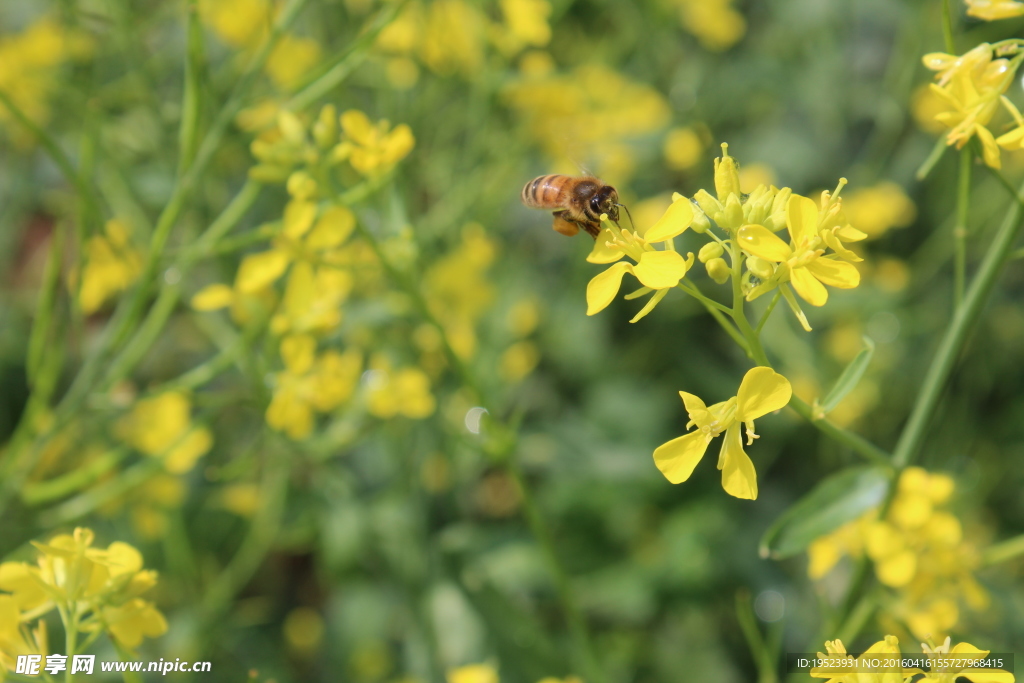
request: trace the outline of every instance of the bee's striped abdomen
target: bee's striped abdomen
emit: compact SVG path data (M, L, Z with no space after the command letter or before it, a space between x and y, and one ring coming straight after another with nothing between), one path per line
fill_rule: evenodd
M570 177L557 174L552 174L538 177L525 185L523 189L521 199L526 206L533 208L562 208L561 197L566 182Z

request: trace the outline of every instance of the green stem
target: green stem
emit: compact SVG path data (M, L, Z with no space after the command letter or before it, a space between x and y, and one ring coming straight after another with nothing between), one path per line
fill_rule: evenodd
M117 466L128 453L128 448L121 447L110 450L93 460L64 475L49 480L26 483L21 496L22 500L29 506L41 505L67 496L92 484L105 474Z
M72 605L68 620L64 622L65 632L65 655L68 659L65 671L65 683L73 683L75 676L70 672L72 671L71 660L76 653L79 622L79 614L77 604ZM61 615L65 616L66 612Z
M956 361L987 300L996 280L1011 252L1012 246L1020 231L1024 206L1015 201L987 251L978 272L967 291L963 304L955 313L952 321L941 341L935 356L926 374L910 416L893 453L893 463L899 470L911 464L923 442L929 422Z
M202 108L202 77L205 58L203 31L200 21L197 0L188 0L187 10L187 34L188 38L185 63L184 89L182 99L182 118L179 131L179 155L178 178L182 177L187 172L195 157L199 140L199 125Z
M953 232L954 240L954 303L956 308L960 307L963 301L966 276L966 253L967 221L969 210L971 178L971 170L973 155L969 146L960 151L960 160L956 209L956 221Z
M1024 534L990 546L982 553L981 562L981 566L989 566L1001 563L1018 557L1024 554Z
M811 423L814 427L833 440L848 447L856 453L877 464L891 466L891 455L857 434L846 430L834 424L822 416L815 415L813 408L803 400L794 395L790 401L789 406L802 417Z
M754 331L759 337L764 326L768 320L775 307L782 296L781 290L776 292L768 306L762 315Z
M945 48L948 54L955 55L956 51L953 28L951 0L943 0L942 11L942 26Z
M743 350L749 354L745 340L726 316L722 309L724 309L731 317L731 310L718 303L708 298L698 291L695 285L681 281L679 287L702 303L723 329Z
M4 90L0 90L0 103L6 107L17 121L27 128L38 140L65 177L74 187L89 214L97 226L102 222L102 213L100 209L100 204L93 189L75 169L71 161L49 133L35 124L13 101Z

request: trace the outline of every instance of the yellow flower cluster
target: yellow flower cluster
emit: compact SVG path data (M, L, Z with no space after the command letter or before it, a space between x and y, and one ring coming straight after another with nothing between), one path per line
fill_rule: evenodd
M200 5L200 15L204 23L227 45L249 52L254 51L268 38L276 10L275 3L270 0L201 0ZM301 84L308 73L320 61L322 49L316 40L287 33L281 37L269 56L264 67L265 73L279 89L288 91Z
M49 17L43 17L26 28L23 32L0 37L0 89L32 122L41 127L45 126L50 116L50 99L59 87L58 77L61 69L66 63L88 57L92 50L92 41L86 36L76 31L67 29ZM0 104L0 124L9 125L14 118L7 108ZM15 140L23 143L30 142L25 130L14 128Z
M596 174L609 182L618 183L627 180L634 171L635 163L629 140L656 132L666 127L670 118L670 109L664 97L652 87L639 83L604 65L587 63L568 74L545 72L525 75L506 89L505 98L513 110L517 113L530 136L539 143L558 168L574 169L578 160L593 161Z
M1017 0L965 0L968 9L966 14L985 20L997 20L1024 16L1024 3Z
M414 58L439 75L457 75L472 79L483 71L489 43L508 59L529 47L544 47L551 41L551 29L548 22L552 7L547 0L499 0L503 21L492 21L478 5L460 0L436 0L429 3L415 1L408 3L399 15L378 36L376 48L384 56L386 77L394 87L404 89L416 84L420 72Z
M187 395L178 391L169 391L156 396L138 401L129 413L115 424L115 432L120 439L145 455L162 459L165 469L172 474L182 474L191 470L199 458L210 450L213 444L212 434L207 428L193 425L191 418L191 401Z
M976 683L1014 683L1014 674L1002 669L972 666L987 658L990 651L979 649L969 643L963 642L951 647L949 636L938 646L932 638L922 645L923 654L927 655L929 665L927 670L915 667L902 667L899 642L895 636L887 635L884 640L876 642L858 657L859 664L850 659L850 665L844 668L842 661L850 656L841 640L825 641L826 654L818 652L818 658L829 662L830 666L812 668L810 677L828 679L828 683L904 683L919 675L924 675L916 683L953 683L961 677ZM866 663L876 660L882 663L877 672L865 668Z
M1014 79L1024 55L1024 41L1009 40L994 44L983 43L961 56L932 52L923 57L924 66L936 72L937 83L930 84L932 91L943 100L944 108L933 118L948 128L946 144L961 149L975 135L981 143L985 163L992 168L1001 169L1000 146L1010 149L1021 149L1024 145L1024 119L1014 105L1003 96ZM1002 104L1015 118L1018 128L997 138L989 129L989 125Z
M921 638L948 633L959 621L959 604L961 600L974 610L984 609L988 601L987 594L972 576L979 562L976 547L963 538L962 526L958 518L943 508L954 492L955 482L946 475L929 473L922 468L912 467L904 471L899 479L897 493L884 518L879 520L877 509L813 542L809 548L809 577L817 579L828 573L844 555L860 556L865 553L872 561L878 581L898 591L898 599L890 612L908 626L915 637Z
M736 44L746 33L746 22L742 14L733 7L733 0L675 0L674 4L678 7L679 15L683 27L697 38L705 49L716 51L724 51Z
M290 197L280 221L262 228L270 238L270 248L246 255L241 261L232 287L222 283L207 286L192 298L192 307L205 312L229 307L238 324L269 318L270 332L281 337L280 350L283 369L274 375L273 395L266 412L267 424L297 440L312 434L317 414L328 414L352 399L364 368L363 353L355 348L318 350L318 340L333 333L342 323L342 308L356 288L376 281L380 265L365 242L354 238L357 216L339 197L336 189L357 177L372 183L390 172L411 150L415 142L408 126L391 127L387 121L372 122L362 111L350 110L338 116L334 107L327 105L310 124L288 111L276 113L276 125L261 132L251 147L259 163L250 170L251 176L265 182L283 182ZM400 415L421 419L433 413L434 403L426 374L416 369L392 370L371 364L371 376L379 380L367 389L367 410L380 418ZM475 310L484 287L473 287L466 303L448 301L440 309L456 323ZM471 267L469 274L459 272L459 282L472 287L476 284ZM427 272L426 283L445 282L443 263L438 275ZM471 256L456 258L459 269L472 260ZM283 292L278 296L277 289L283 279ZM351 170L340 168L346 162Z
M113 542L105 549L92 547L94 535L90 529L76 528L73 534L59 534L46 543L32 542L39 552L36 563L6 562L0 565L0 609L0 675L11 670L18 654L47 654L46 624L41 619L36 630L29 630L29 623L56 609L60 611L65 627L76 634L105 632L125 647L135 647L146 637L153 638L167 631L167 623L161 612L140 596L157 583L157 572L143 569L143 558L136 548L122 542Z
M644 287L626 296L628 300L654 291L654 295L631 322L642 319L672 288L685 288L681 282L695 262L691 253L685 259L675 251L672 240L690 228L711 238L697 253L710 278L720 285L739 277L739 290L749 302L772 290L780 291L806 331L811 329L789 287L810 305L823 306L829 297L825 286L849 289L860 285L860 273L852 263L863 260L843 244L868 237L848 221L839 193L846 181L842 179L835 193L822 192L820 206L811 199L793 193L791 189L760 185L747 195L740 191L739 167L723 143L723 156L715 161L716 196L702 189L691 200L677 193L661 218L643 232L626 230L611 222L606 222L587 261L595 263L613 263L628 255L637 265L620 262L593 278L587 288L588 316L607 308L618 292L623 275L630 272ZM785 227L788 231L788 243L773 234ZM720 238L712 228L711 220L725 235ZM664 243L664 249L655 249L654 243Z
M485 275L496 255L496 247L481 225L473 223L462 228L461 243L455 250L439 259L429 267L423 278L423 293L431 312L445 330L445 335L457 355L466 360L476 353L477 344L475 326L480 317L487 311L495 296L494 287Z
M103 234L92 236L85 245L85 256L78 296L79 304L84 314L89 315L99 310L109 299L130 287L140 275L142 266L142 254L131 242L129 226L117 219L106 222Z

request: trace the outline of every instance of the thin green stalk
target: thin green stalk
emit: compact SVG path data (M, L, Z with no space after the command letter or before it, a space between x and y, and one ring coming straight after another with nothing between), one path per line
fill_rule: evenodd
M782 296L781 290L778 290L775 294L758 323L754 331L759 336L778 302Z
M77 604L74 604L69 615L69 620L64 622L65 632L65 656L69 658L65 672L65 683L72 683L75 677L72 673L72 668L70 659L77 653L77 641L80 617Z
M745 590L741 590L736 597L736 612L737 618L758 672L757 683L777 683L778 677L776 665L771 649L767 644L757 624L757 620L751 602L751 595Z
M283 107L288 110L300 111L339 86L368 56L371 48L381 31L394 19L405 4L405 0L389 3L372 19L368 22L358 37L330 63L324 65L324 71L292 96Z
M966 254L967 220L969 211L971 178L971 170L973 158L973 153L968 146L960 151L960 160L956 206L956 221L953 232L954 242L954 304L956 308L960 307L963 301L966 277Z
M925 376L910 416L893 453L893 465L902 470L914 460L923 442L929 424L947 381L958 357L985 304L998 276L1009 257L1014 242L1019 234L1024 214L1024 206L1015 201L987 251L978 272L967 291L963 304L955 313L952 321L941 341L935 356Z
M179 131L179 156L178 175L179 179L188 170L195 158L199 140L199 126L202 107L202 77L205 61L205 52L203 32L199 16L197 0L188 0L187 11L188 16L187 25L188 40L186 54L184 88L182 99L182 119Z
M60 275L63 268L64 246L64 229L59 224L51 236L51 241L43 276L43 280L29 339L26 365L30 386L34 386L36 377L42 367L44 355L52 342L54 314L61 281Z
M94 483L102 476L116 467L124 458L129 451L125 446L108 451L86 464L61 476L38 482L31 482L25 485L21 497L26 505L33 506L41 505L65 497Z
M1004 562L1024 555L1024 534L1013 538L990 546L982 553L981 560L981 566L990 566Z
M682 280L678 286L684 291L693 296L704 305L708 312L712 315L722 328L743 350L749 354L745 340L726 316L728 314L731 318L731 310L703 295L692 283L687 283Z
M942 26L945 48L948 54L957 54L956 51L953 28L951 0L943 0L942 11Z

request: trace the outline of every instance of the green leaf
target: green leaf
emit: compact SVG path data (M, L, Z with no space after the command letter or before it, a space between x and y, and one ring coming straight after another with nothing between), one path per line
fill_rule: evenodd
M826 397L819 405L822 413L826 414L835 408L857 385L862 378L873 356L875 345L869 337L863 337L865 346L846 367Z
M759 550L761 557L780 559L792 556L802 551L814 540L833 531L846 523L855 519L871 508L881 505L888 491L892 474L891 469L883 466L859 466L846 469L823 480L811 491L784 512L765 533L762 538Z

